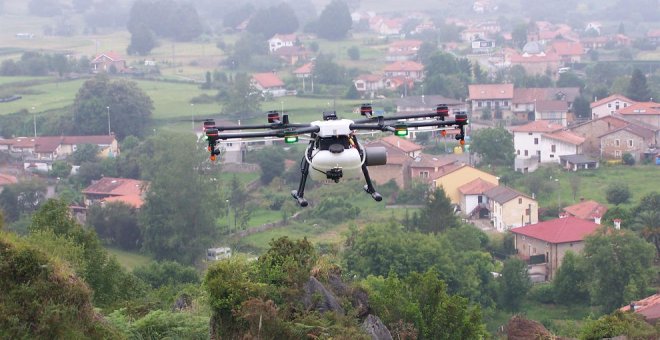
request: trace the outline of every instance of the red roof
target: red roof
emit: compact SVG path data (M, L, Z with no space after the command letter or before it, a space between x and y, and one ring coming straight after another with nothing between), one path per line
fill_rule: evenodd
M559 130L563 128L563 126L546 121L542 120L537 120L539 121L534 121L524 125L518 126L511 128L511 131L516 132L550 132Z
M591 220L597 217L599 218L603 216L607 210L607 207L595 201L591 200L587 200L570 206L565 207L563 210L569 214L578 218L587 220Z
M398 72L403 71L414 72L418 72L423 71L424 67L422 64L416 62L410 61L398 61L387 65L384 70L386 72Z
M121 178L104 177L86 188L81 192L84 194L92 194L114 196L140 196L145 188L147 182L133 179Z
M586 139L569 131L564 130L561 130L550 133L543 134L543 137L550 138L556 140L562 141L570 144L577 145L581 145Z
M94 58L91 63L95 63L100 62L105 58L109 59L111 61L124 61L125 59L123 58L117 53L113 51L109 51L111 52L107 52L100 54Z
M631 103L635 103L636 102L620 94L614 94L607 97L594 102L589 105L592 109L599 106L618 100L625 102Z
M421 46L423 42L420 40L399 40L393 42L389 44L389 51L396 50L417 49Z
M515 64L530 63L553 62L560 62L560 56L553 52L549 52L544 54L523 54L523 55L516 53L512 54L510 58L511 63Z
M559 40L552 43L551 47L558 55L563 56L576 56L585 54L584 48L580 42L576 42L565 40Z
M655 38L660 37L660 29L652 29L647 32L646 36L650 38Z
M572 242L583 241L585 237L591 234L601 226L598 224L571 216L568 217L555 219L521 227L511 229L511 232L555 244Z
M634 312L644 316L647 321L652 322L660 318L660 294L655 294L648 297L638 301L634 301ZM630 311L631 307L630 304L618 309L621 311Z
M313 63L307 63L305 64L293 71L294 74L311 74L311 73L313 69Z
M386 143L407 153L422 150L422 146L419 145L409 140L392 135L380 139Z
M652 102L638 102L617 111L617 113L624 115L660 115L660 103Z
M253 79L263 88L267 88L280 87L284 86L284 82L274 73L257 73L253 75Z
M0 174L0 186L19 183L16 177L11 175L5 174Z
M104 202L109 203L116 202L120 202L138 209L144 204L144 201L140 195L125 195L123 196L114 196L103 199Z
M371 74L361 74L355 79L357 80L361 80L367 82L378 82L383 80L383 77L379 75Z
M458 188L461 193L465 195L475 195L482 194L486 191L491 189L498 186L497 185L486 181L480 178L478 178Z
M278 39L282 41L289 42L295 42L297 39L297 35L295 34L276 34L270 39L268 40Z
M475 84L473 85L469 85L469 99L472 100L497 99L512 99L514 95L514 88L513 84Z

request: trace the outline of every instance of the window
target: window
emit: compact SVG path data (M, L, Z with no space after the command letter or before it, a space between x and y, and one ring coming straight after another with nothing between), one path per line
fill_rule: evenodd
M615 146L618 147L620 146L620 141L619 139L615 139L614 143L615 141Z
M423 178L429 178L429 172L427 171L421 171L420 173L420 177Z
M628 145L629 147L633 147L633 140L631 139L628 140Z
M482 107L482 102L480 101L478 101L477 104L478 107Z
M522 198L519 198L518 201L519 204L522 204Z
M528 150L525 150L524 152L524 156L528 156Z
M505 100L504 102L503 100L503 106L508 106L509 104L509 102Z
M612 106L612 104L610 103L608 103L608 108L611 108Z
M552 145L551 148L551 152L556 152L556 145Z
M527 134L531 136L533 134L530 132Z
M520 155L520 150L517 150L517 155Z
M621 158L621 151L619 150L615 150L615 158Z
M478 197L478 202L479 204L483 203L483 197L484 196L480 195Z
M532 213L531 212L529 208L525 210L525 215L528 216Z
M554 158L554 154L550 154L549 158L550 156L550 158Z
M539 142L538 138L534 138L534 144L537 145L539 144Z

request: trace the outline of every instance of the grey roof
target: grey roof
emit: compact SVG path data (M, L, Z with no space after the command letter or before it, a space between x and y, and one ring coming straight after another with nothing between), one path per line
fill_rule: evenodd
M543 48L539 42L535 41L531 41L531 42L526 43L523 48L523 53L534 54L539 54L543 52Z
M513 189L502 185L490 189L483 193L490 199L495 201L501 204L503 204L519 196L523 196L528 197L528 196Z
M564 155L560 156L560 160L564 160L569 162L573 164L592 164L597 163L597 160L595 160L582 154L576 154L572 155Z

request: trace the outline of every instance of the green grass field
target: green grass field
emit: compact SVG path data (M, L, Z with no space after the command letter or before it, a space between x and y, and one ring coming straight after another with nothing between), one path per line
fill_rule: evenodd
M115 256L120 264L126 269L130 271L137 267L147 264L153 260L145 255L132 252L125 251L120 249L107 247L106 249L110 255Z
M602 164L600 168L592 171L568 172L563 172L559 173L559 181L560 191L538 196L540 207L555 206L559 200L562 206L578 203L581 197L602 203L607 205L606 194L606 190L608 186L616 183L623 183L628 185L632 196L630 204L623 204L622 207L628 208L638 203L641 198L652 192L660 192L660 181L658 181L660 174L660 166L650 165L637 165L632 167L623 165L603 166ZM579 176L579 189L574 199L570 181L571 176ZM518 188L524 192L525 188Z

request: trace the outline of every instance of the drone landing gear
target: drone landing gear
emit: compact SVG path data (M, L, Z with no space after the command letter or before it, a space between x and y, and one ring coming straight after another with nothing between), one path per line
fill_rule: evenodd
M300 207L304 207L308 206L308 201L304 197L304 191L307 178L309 172L309 168L310 164L306 160L304 156L301 162L301 179L298 190L292 190L291 193L292 197L296 200Z
M377 192L376 191L373 185L368 172L367 165L363 163L362 167L362 171L366 181L366 185L364 187L365 192L366 192L371 195L371 196L374 200L378 202L382 201L382 195Z

